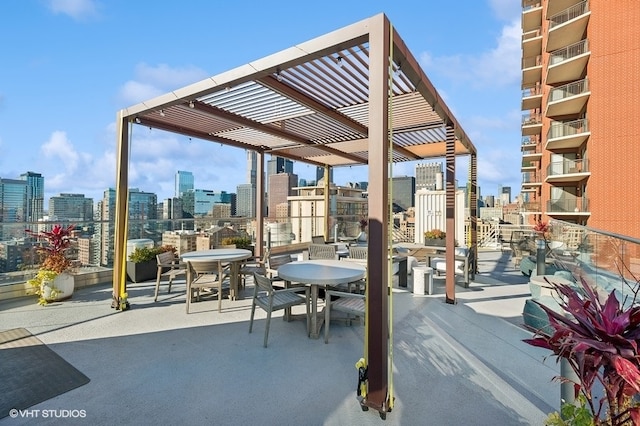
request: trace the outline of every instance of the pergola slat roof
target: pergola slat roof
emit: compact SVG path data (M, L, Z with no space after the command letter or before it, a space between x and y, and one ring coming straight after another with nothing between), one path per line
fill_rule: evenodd
M369 115L369 42L360 32L366 29L366 20L329 34L124 110L125 116L143 125L264 153L268 153L321 166L337 167L367 164ZM455 154L460 155L475 153L475 148L404 45L398 35L394 33L392 93L390 110L395 162L410 161L445 155L446 123L455 123L456 141Z

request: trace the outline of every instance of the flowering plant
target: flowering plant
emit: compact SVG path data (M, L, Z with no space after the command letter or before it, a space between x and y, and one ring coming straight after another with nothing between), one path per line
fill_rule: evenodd
M598 294L582 278L578 285L559 284L548 281L561 297L558 302L564 312L557 312L539 302L534 300L547 314L553 334L549 335L540 330L531 330L536 332L533 338L524 340L525 343L551 350L558 360L565 359L575 373L578 381L573 383L575 395L582 407L589 410L594 425L606 424L613 425L640 424L640 406L635 398L640 392L640 306L636 305L634 296L631 303L621 304L613 291L602 302ZM597 382L605 394L599 398L593 395L592 388ZM564 377L556 377L561 383L571 380ZM606 413L606 421L600 417ZM563 414L566 407L562 405Z
M430 239L445 239L446 235L447 234L443 231L439 229L433 229L424 233L424 237Z
M551 231L550 226L547 222L539 221L534 225L533 230L541 235L546 237L547 234Z
M53 281L57 275L71 268L71 262L66 256L66 251L71 247L71 232L75 229L75 225L70 225L66 227L59 225L55 225L51 231L34 232L28 229L24 231L29 235L39 239L44 239L47 244L36 248L37 253L41 256L41 261L39 270L35 277L27 282L32 287L33 293L39 296L38 304L45 305L47 301L44 294L43 283L46 281ZM60 291L52 285L50 297L56 298Z
M42 261L39 269L52 271L58 273L62 273L70 267L71 263L65 254L71 245L71 232L75 229L75 225L70 225L66 227L59 225L55 225L51 231L35 232L27 229L25 232L39 240L44 239L47 243L46 245L37 247L36 250L42 257Z

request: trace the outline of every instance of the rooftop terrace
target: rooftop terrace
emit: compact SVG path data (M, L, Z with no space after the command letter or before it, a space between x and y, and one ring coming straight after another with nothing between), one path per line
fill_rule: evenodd
M444 303L444 279L436 278L434 295L413 296L411 278L407 289L393 288L393 389L396 404L384 422L375 410L363 413L356 398L357 371L354 366L363 353L364 326L335 324L329 343L306 338L303 322L272 321L268 349L262 347L265 313L257 310L253 334L248 334L252 284L248 284L242 301L225 300L220 314L215 299L193 304L191 315L184 312L184 282L179 282L169 296L164 292L158 302L153 302L153 283L129 284L130 310L123 312L111 310L111 283L78 289L71 300L40 308L31 297L0 301L0 331L24 327L90 379L89 383L38 404L31 409L75 409L87 411L85 421L98 425L118 422L156 424L288 424L364 425L373 424L432 424L519 425L541 424L549 412L559 409L560 386L550 380L560 371L553 358L543 362L548 352L521 342L532 334L521 327L523 302L530 296L527 280L514 266L509 253L479 251L478 273L468 289L457 286L457 305ZM0 424L33 424L33 419L6 417L0 419ZM59 423L59 419L38 418L39 424Z

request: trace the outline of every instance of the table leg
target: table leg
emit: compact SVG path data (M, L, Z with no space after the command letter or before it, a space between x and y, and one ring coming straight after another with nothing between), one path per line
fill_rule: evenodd
M318 285L311 285L311 318L310 333L310 337L315 339L319 338L320 334L320 329L323 323L323 319L319 320L318 315Z
M235 262L231 262L230 269L230 300L238 300L238 287L239 263L234 261Z

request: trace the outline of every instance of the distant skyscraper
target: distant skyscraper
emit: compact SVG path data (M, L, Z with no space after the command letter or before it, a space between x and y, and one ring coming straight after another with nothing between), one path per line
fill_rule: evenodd
M54 196L49 199L49 214L50 220L67 220L85 222L93 221L93 199L89 198L85 198L84 194L70 194L62 193L58 196Z
M506 204L510 204L511 202L511 187L507 186L505 186L500 188L500 197L502 201L503 205Z
M267 173L265 185L265 188L269 188L269 176L276 174L282 173L286 173L293 174L293 161L282 157L272 156L270 160L267 163Z
M255 202L256 198L256 186L249 183L237 185L237 204L236 215L244 217L256 217L256 206Z
M443 162L437 162L435 163L429 163L417 164L415 168L415 184L416 190L422 189L435 190L437 185L438 179L442 179L443 167Z
M0 178L0 240L9 240L13 238L20 238L24 237L24 226L18 229L14 226L2 226L2 223L15 222L21 222L25 221L26 208L27 204L27 184L24 180L10 179L6 179Z
M324 179L325 168L323 167L317 167L316 170L316 182L319 182ZM329 178L329 183L333 183L333 168L330 169Z
M268 192L269 196L268 213L268 217L275 217L278 204L287 203L287 197L294 194L292 188L298 186L298 177L296 174L286 173L278 173L280 174L271 175L270 184Z
M392 177L392 193L393 203L405 212L410 207L415 207L415 198L416 186L414 177L406 176L404 177Z
M27 187L25 221L30 222L36 222L44 217L44 177L39 173L30 172L30 171L20 175L20 179L27 182Z
M175 176L175 197L182 197L183 194L189 190L194 190L194 177L192 173L187 171L178 171Z
M247 176L246 183L254 184L254 187L257 183L257 152L249 150L247 152Z

